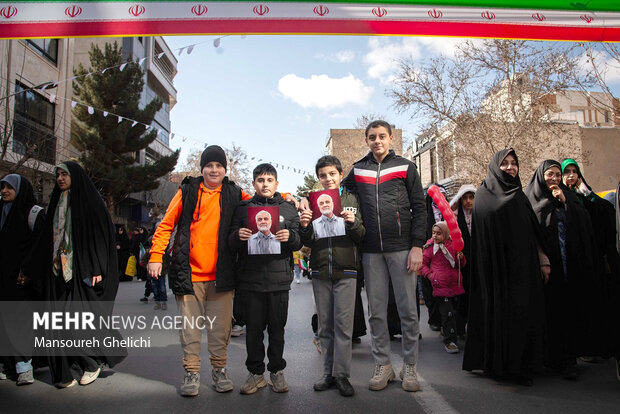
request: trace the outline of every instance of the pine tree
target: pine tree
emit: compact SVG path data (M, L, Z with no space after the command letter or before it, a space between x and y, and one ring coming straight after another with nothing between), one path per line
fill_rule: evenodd
M297 197L308 197L309 192L322 189L321 185L314 175L309 174L304 177L304 184L297 187L297 194L296 192Z
M129 62L121 71L118 66L123 64L122 50L115 41L114 45L107 43L103 52L97 45L92 45L89 54L91 68L85 69L81 63L74 73L78 77L73 83L74 94L80 102L108 112L107 116L99 110L90 115L86 106L78 105L74 108L71 131L71 142L81 153L80 160L85 169L101 193L112 215L115 204L121 201L131 193L156 189L159 185L158 179L171 172L177 163L179 151L167 156L163 156L150 165L141 165L135 162L138 152L148 147L157 137L157 130L152 129L147 132L146 125L150 125L163 102L156 98L140 109L140 98L144 85L143 72L137 63ZM108 113L113 113L140 122L133 126L133 122L125 120L119 123L117 117ZM116 67L103 72L104 68ZM90 72L95 72L88 76L83 76Z

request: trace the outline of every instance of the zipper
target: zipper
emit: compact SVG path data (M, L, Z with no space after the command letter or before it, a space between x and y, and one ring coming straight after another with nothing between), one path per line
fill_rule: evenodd
M376 202L377 218L379 235L381 251L383 251L383 243L381 229L380 213L379 204L379 182L381 167L381 163L378 163L378 167L376 179Z
M401 225L399 209L398 199L396 201L396 215L398 228L398 232L399 236L402 236L402 232ZM398 197L398 195L396 196Z
M328 242L329 260L329 268L328 266L329 272L329 277L331 280L332 276L332 238L330 237L328 237Z

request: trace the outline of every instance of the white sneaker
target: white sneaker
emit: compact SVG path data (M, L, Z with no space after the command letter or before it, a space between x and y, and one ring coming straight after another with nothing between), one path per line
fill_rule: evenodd
M98 377L101 371L101 370L100 366L96 371L92 372L85 371L83 375L79 381L80 385L87 385L95 381Z
M369 382L369 389L374 391L378 391L386 388L389 382L394 380L395 376L391 363L386 365L376 365L374 370L373 375Z
M231 332L231 336L234 337L238 337L244 334L245 328L242 326L237 325L233 325Z

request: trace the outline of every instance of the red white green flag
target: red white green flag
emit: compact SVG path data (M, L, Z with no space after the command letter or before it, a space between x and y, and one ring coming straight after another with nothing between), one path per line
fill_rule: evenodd
M97 0L68 1L54 0L32 1L0 1L0 38L71 37L214 34L343 34L444 36L586 41L620 41L620 0L440 0L344 1L321 2L317 1L188 1L166 0L143 1Z

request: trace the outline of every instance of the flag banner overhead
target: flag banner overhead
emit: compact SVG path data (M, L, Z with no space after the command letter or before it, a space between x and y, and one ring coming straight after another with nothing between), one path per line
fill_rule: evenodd
M323 2L313 1L192 1L158 0L151 1L85 0L73 2L54 0L32 1L0 1L0 38L76 37L220 34L339 34L440 36L585 41L620 41L620 0L405 0L378 1L358 0L354 2L338 1Z

